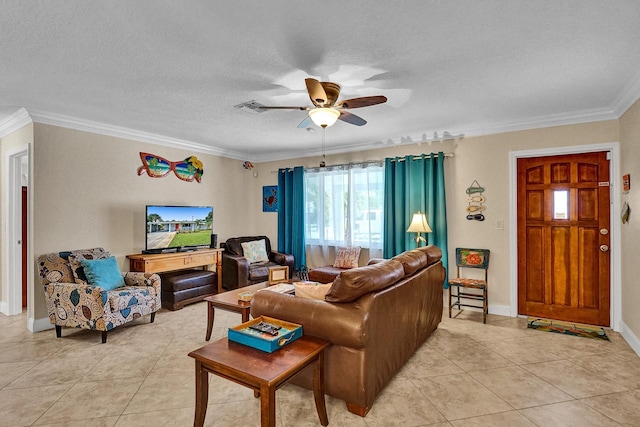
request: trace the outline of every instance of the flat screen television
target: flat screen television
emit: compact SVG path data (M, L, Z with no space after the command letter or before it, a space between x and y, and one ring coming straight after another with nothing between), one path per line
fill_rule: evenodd
M146 230L145 253L158 253L169 250L191 250L199 247L210 246L211 240L213 216L213 208L209 206L178 206L156 205L146 205Z

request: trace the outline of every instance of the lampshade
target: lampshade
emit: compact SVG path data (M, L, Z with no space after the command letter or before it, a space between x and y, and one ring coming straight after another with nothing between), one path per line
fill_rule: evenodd
M339 111L333 108L327 108L319 107L310 110L309 115L312 120L317 126L324 127L330 126L334 124L340 115Z
M425 214L419 211L413 215L412 220L410 225L407 230L407 232L429 233L433 232L427 222Z

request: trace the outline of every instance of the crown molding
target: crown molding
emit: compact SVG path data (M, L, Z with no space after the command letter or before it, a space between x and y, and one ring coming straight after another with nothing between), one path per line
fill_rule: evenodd
M302 152L290 153L274 153L250 156L242 152L222 149L199 143L136 130L124 127L38 110L28 110L21 108L17 112L0 122L0 137L16 130L23 126L32 122L56 126L175 148L181 148L198 152L239 160L247 160L257 163L323 155L319 148ZM617 107L585 110L567 113L540 116L516 122L497 122L473 129L455 130L455 134L463 133L466 137L487 135L568 125L617 119L638 99L629 93L640 93L640 73L635 81L628 86L616 102ZM430 131L414 137L406 136L393 139L368 141L353 145L333 147L326 150L324 154L338 154L355 151L370 150L393 146L429 143L435 142L423 136L434 133Z
M620 92L618 96L614 101L612 105L612 109L618 117L618 118L622 116L634 103L640 99L640 71Z
M25 108L19 108L16 112L0 121L0 139L18 130L27 125L33 123L32 119L29 114Z
M74 117L40 110L30 110L29 112L34 122L104 135L127 139L175 148L181 148L195 151L201 153L242 160L246 160L242 153L221 149L207 145L191 141L169 137L157 134L140 131L133 129Z

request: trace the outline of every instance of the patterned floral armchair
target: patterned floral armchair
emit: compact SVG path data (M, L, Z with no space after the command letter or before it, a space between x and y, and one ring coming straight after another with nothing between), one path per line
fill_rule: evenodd
M51 323L55 325L57 337L61 337L62 326L81 328L102 331L102 343L107 341L107 332L118 326L139 318L151 313L151 323L155 322L155 312L161 308L161 296L160 276L154 273L140 273L134 272L122 273L125 286L110 290L106 290L88 283L82 264L82 260L108 259L111 255L102 248L93 248L84 250L68 251L41 255L38 259L41 280L44 287L46 303Z

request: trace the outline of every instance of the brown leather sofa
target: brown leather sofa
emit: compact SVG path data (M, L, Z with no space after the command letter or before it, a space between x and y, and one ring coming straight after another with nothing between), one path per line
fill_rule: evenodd
M291 277L294 271L294 265L295 261L293 255L282 253L272 250L269 237L263 236L246 236L244 237L230 238L221 246L224 250L222 254L222 261L223 265L222 272L224 289L230 290L258 283L267 281L269 276L269 268L279 266L289 266L289 276ZM255 263L249 263L245 257L243 252L242 243L253 241L261 240L265 240L266 252L270 261Z
M305 299L275 292L260 292L254 296L251 306L252 317L263 315L298 323L303 325L303 333L323 338L333 343L325 352L325 393L345 401L349 411L364 417L372 406L377 396L427 338L438 326L442 318L445 271L441 261L442 254L439 248L432 245L402 253L390 260L386 260L342 272L335 280L324 300ZM293 383L312 390L312 378L310 370L305 370L292 379Z

